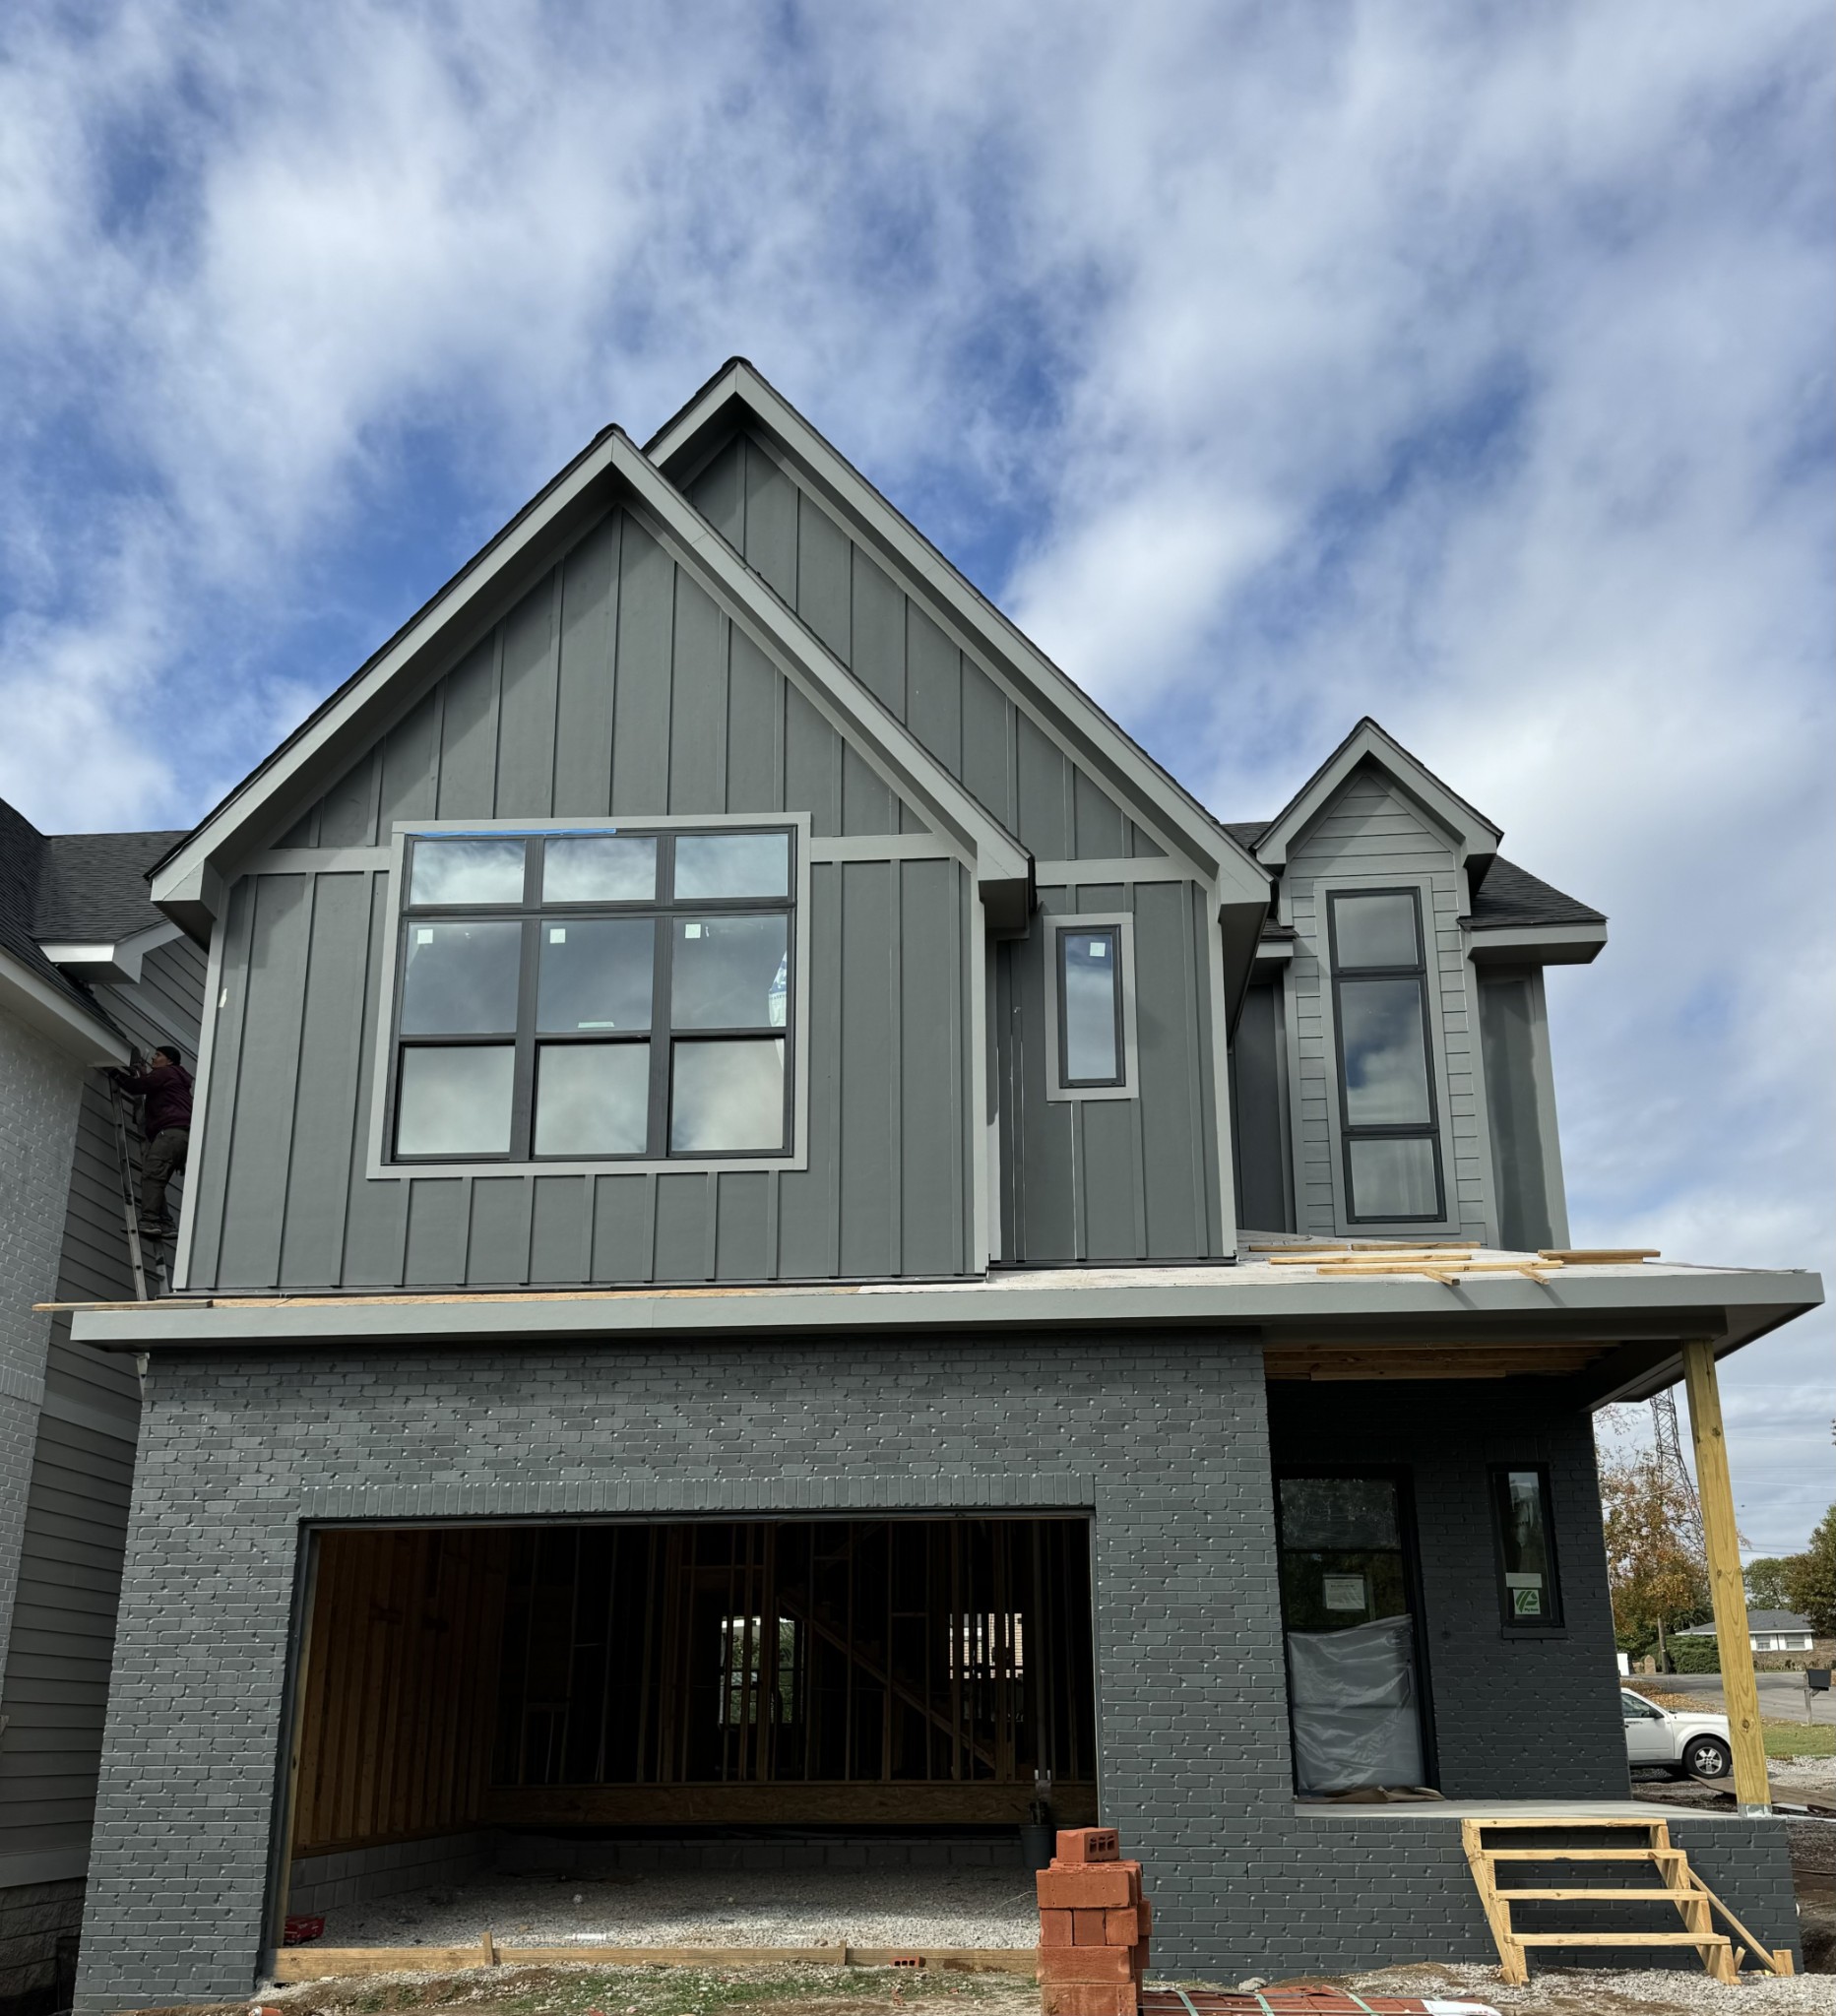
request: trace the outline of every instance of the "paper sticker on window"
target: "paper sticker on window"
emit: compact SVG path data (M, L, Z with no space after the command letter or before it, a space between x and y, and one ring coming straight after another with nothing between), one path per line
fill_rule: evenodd
M419 945L431 945L434 940L434 934L432 928L417 928L415 934L415 942Z
M1504 1578L1506 1587L1515 1590L1541 1591L1543 1584L1542 1573L1522 1571L1506 1571Z
M1337 1575L1329 1574L1322 1577L1322 1599L1324 1607L1330 1610L1355 1611L1363 1612L1368 1606L1365 1577L1361 1574Z
M1107 958L1108 947L1106 940L1099 938L1091 939L1089 950L1090 956L1095 959L1102 959Z
M566 927L549 927L548 942L552 944L566 944Z
M1513 1613L1520 1616L1540 1616L1543 1612L1543 1597L1540 1589L1517 1588L1512 1591Z
M689 940L698 940L702 934L702 927L700 923L690 922L684 925L684 937Z

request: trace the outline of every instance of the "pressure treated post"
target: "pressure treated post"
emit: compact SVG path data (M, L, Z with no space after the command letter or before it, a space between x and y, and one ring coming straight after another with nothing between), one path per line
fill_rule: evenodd
M1741 1813L1770 1811L1770 1794L1738 1535L1713 1349L1708 1341L1694 1340L1683 1343L1682 1352L1694 1458L1725 1700L1729 1719L1737 1799Z

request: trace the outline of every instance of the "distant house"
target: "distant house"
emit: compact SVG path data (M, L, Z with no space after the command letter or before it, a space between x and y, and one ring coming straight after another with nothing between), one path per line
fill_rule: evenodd
M1807 1653L1813 1649L1813 1631L1808 1619L1797 1613L1783 1610L1751 1610L1748 1616L1751 1646L1753 1652ZM1716 1635L1713 1623L1689 1628L1675 1635L1712 1637Z

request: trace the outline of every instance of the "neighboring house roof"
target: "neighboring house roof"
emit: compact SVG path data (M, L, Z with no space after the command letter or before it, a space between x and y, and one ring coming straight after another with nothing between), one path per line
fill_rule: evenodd
M135 833L46 835L37 894L36 934L42 940L116 940L159 924L163 920L152 902L147 875L156 862L186 837L183 830Z
M1750 1635L1809 1635L1813 1632L1810 1621L1803 1615L1785 1610L1749 1610L1747 1620ZM1716 1626L1711 1623L1690 1627L1675 1635L1716 1636Z
M0 960L5 966L3 998L9 1009L65 1047L125 1061L126 1045L107 1011L81 976L65 970L43 949L78 940L98 950L141 935L169 935L169 927L152 903L146 870L178 837L169 832L45 836L14 807L0 799Z

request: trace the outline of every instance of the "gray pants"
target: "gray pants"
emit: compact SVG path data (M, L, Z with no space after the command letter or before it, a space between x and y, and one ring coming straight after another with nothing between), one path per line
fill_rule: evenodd
M157 1224L165 1216L165 1190L169 1178L186 1167L189 1134L186 1128L164 1128L146 1144L143 1160L141 1190L141 1214L144 1222Z

